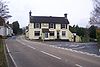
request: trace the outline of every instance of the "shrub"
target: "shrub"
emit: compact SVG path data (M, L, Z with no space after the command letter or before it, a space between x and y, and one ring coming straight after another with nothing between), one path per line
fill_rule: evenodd
M2 39L2 35L0 35L0 39Z
M100 43L100 29L97 29L96 31L96 35L98 43Z

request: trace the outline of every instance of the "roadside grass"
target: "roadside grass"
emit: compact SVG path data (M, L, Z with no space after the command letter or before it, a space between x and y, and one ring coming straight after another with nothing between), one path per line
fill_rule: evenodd
M7 64L5 56L3 43L2 39L0 37L0 67L7 67Z

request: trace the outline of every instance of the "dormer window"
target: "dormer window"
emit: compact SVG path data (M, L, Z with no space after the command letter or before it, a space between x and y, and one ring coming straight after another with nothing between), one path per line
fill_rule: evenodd
M40 28L40 23L34 23L34 28Z
M66 28L66 24L61 24L61 29L64 28Z
M49 28L55 28L55 24L51 23L49 24Z

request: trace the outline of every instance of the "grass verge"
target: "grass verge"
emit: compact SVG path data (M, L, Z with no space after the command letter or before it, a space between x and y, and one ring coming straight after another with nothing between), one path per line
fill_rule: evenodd
M7 64L4 51L4 47L2 39L0 37L0 67L7 67Z

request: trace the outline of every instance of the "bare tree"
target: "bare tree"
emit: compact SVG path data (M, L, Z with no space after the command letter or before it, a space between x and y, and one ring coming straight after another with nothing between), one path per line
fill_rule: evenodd
M2 0L0 0L0 16L5 19L7 19L11 17L11 15L9 15L9 9L7 4L5 4L7 3L2 1Z
M94 9L91 13L90 22L91 25L99 25L100 23L100 0L91 0L93 1Z

